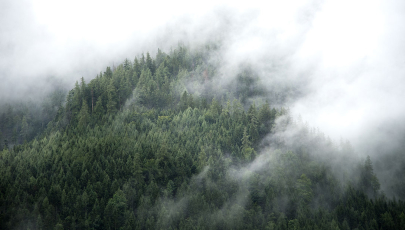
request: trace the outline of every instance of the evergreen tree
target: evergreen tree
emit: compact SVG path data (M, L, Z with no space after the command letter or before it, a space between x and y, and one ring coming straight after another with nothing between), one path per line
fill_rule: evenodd
M241 140L242 142L242 147L241 145L242 151L242 153L246 161L248 161L252 160L255 155L255 151L254 150L251 146L251 141L250 143L249 136L247 130L247 128L245 127L243 132L243 136Z
M146 59L146 66L151 72L153 76L155 72L156 67L155 69L155 64L152 59L149 53L150 52L147 52Z
M183 111L187 109L188 107L188 95L186 91L185 90L180 99L180 109Z
M378 191L380 188L380 184L376 176L373 171L373 168L371 160L369 156L367 156L367 158L362 169L360 177L361 177L361 181L360 183L361 187L365 192L370 193L370 195L376 196Z
M112 80L111 78L110 83L107 88L107 94L108 98L107 103L107 113L112 114L117 110L117 102L116 89L113 83L113 78Z
M87 104L85 100L83 100L82 105L82 107L78 115L78 126L81 130L85 129L90 120L90 118L89 109Z
M120 229L125 223L125 212L127 208L127 204L126 203L127 201L124 194L121 190L118 190L114 195L108 202L104 212L105 218L105 224L106 228L111 229Z
M104 77L108 79L111 79L113 75L113 73L110 67L107 67L105 72L104 73Z
M35 105L0 105L0 140L5 146L0 155L0 229L17 229L29 227L35 229L333 229L405 229L405 203L400 199L391 199L379 192L380 186L369 156L357 169L355 159L349 158L355 151L349 142L342 142L342 148L336 148L318 132L293 122L287 109L270 109L269 103L259 105L249 103L248 97L260 94L252 71L241 70L243 77L234 93L232 87L220 89L203 84L208 73L214 80L219 67L215 63L207 61L218 47L212 44L196 52L181 45L167 55L159 50L155 61L147 54L139 64L136 58L133 67L128 59L112 70L108 69L86 84L83 77L67 95L65 106L56 94L34 109ZM123 105L130 96L134 85L134 101L123 110ZM345 162L343 170L336 162ZM40 117L45 113L54 119ZM244 95L239 96L238 91L243 91ZM221 106L227 100L226 107ZM27 137L26 143L20 144Z

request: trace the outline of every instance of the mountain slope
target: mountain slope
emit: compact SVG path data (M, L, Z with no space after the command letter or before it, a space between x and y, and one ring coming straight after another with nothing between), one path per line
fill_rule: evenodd
M68 93L65 105L61 107L42 135L31 141L0 152L0 221L2 229L171 229L396 229L405 228L405 205L403 201L389 200L379 191L379 183L369 158L362 163L351 158L353 151L348 143L338 148L321 134L294 120L285 108L273 108L264 100L269 92L260 87L260 81L249 67L240 70L236 81L219 89L215 86L218 64L208 60L215 47L191 51L186 47L180 46L168 55L159 50L154 60L149 54L133 61L126 60L115 68L108 68L87 84L83 79Z

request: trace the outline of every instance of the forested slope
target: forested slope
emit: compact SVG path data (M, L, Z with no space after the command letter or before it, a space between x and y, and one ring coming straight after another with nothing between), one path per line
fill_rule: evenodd
M23 128L28 121L21 115L13 121L5 120L0 128L8 134L13 128L22 134L13 141L13 147L4 145L0 155L0 229L221 229L405 229L405 202L387 199L382 193L370 159L353 159L353 150L347 142L338 147L321 133L292 118L287 109L270 107L273 101L266 101L267 91L260 86L260 80L248 65L238 70L236 81L218 89L215 79L219 64L209 60L216 47L211 45L193 51L182 45L167 54L159 50L154 60L148 53L132 61L127 59L117 67L109 68L87 83L82 78L68 94L65 103L61 105L41 133L26 135Z

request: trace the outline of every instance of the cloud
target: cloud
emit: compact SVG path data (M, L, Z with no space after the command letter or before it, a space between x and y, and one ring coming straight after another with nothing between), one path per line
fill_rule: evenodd
M232 83L236 70L243 63L251 64L260 77L262 85L271 90L283 90L288 87L297 93L286 102L295 117L299 115L312 126L317 126L336 141L341 137L349 139L357 146L363 148L368 138L375 138L376 142L392 140L392 135L379 133L379 129L389 121L403 122L405 107L401 100L404 96L405 48L404 2L396 1L347 1L318 0L296 1L250 1L246 2L206 1L197 3L186 1L148 1L138 2L122 0L116 1L71 1L27 0L17 2L9 0L1 2L0 49L0 101L31 97L52 87L48 80L51 75L61 80L69 90L82 75L88 82L107 66L118 64L126 58L132 59L142 52L155 52L160 47L166 52L180 40L193 47L203 44L208 40L221 42L220 57L222 64L219 73L222 84Z
M401 105L401 99L404 95L404 68L398 63L404 63L404 55L397 51L403 49L403 43L400 38L405 32L404 27L400 22L403 18L400 6L394 2L386 2L374 1L349 4L348 2L328 2L314 20L312 29L307 33L305 41L295 56L297 65L301 69L310 68L312 73L310 85L311 93L292 104L292 112L303 114L303 118L312 124L320 127L327 133L337 139L340 135L358 142L357 138L365 139L363 134L388 120L404 116L405 107Z

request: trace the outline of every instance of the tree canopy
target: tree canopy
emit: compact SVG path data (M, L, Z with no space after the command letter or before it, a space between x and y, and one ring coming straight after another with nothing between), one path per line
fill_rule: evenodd
M180 45L169 53L158 51L155 59L148 53L131 61L127 59L115 69L108 67L87 84L83 78L67 94L63 101L59 90L49 96L40 108L33 108L27 105L7 105L0 115L0 176L0 229L261 229L405 229L405 204L403 200L389 199L383 193L369 157L360 161L352 160L353 150L346 145L336 146L321 133L293 119L287 108L271 107L271 101L251 99L271 93L262 88L254 71L249 68L241 70L233 86L220 89L214 86L219 64L208 61L210 53L216 50L215 46L192 50L185 46Z

